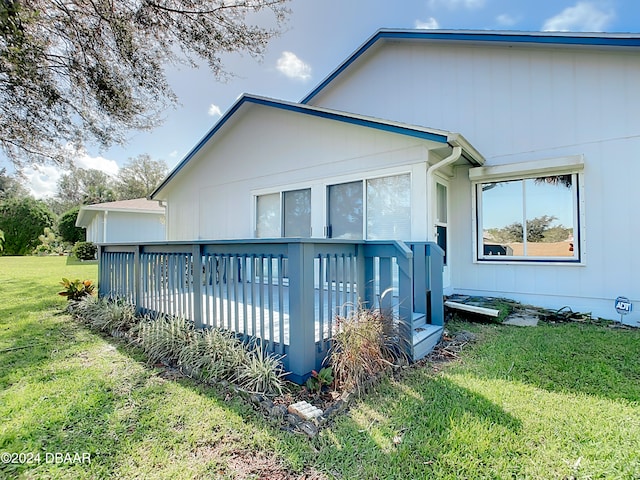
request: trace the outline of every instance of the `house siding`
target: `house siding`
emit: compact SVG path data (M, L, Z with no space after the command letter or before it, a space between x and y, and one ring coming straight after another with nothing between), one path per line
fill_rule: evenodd
M502 295L553 308L566 306L607 318L619 318L613 307L615 297L623 295L640 305L640 286L636 280L640 259L634 247L640 232L634 213L639 198L637 180L640 176L640 123L636 118L640 108L640 90L636 86L640 73L640 57L634 51L575 47L460 45L389 41L363 56L310 101L313 105L344 110L463 133L485 157L489 166L577 155L584 157L584 187L581 191L584 239L581 265L474 262L473 194L467 168L457 167L451 186L450 255L451 291L475 294ZM635 311L623 320L635 325L640 316Z
M160 192L159 197L168 199L168 238L174 240L254 238L254 199L256 194L303 188L312 188L312 237L324 238L326 191L327 184L359 180L371 175L411 173L413 183L421 186L412 190L412 238L403 240L425 240L424 214L426 202L425 188L428 148L436 146L433 142L416 138L252 104L233 128L215 136L215 140L204 146L182 171Z

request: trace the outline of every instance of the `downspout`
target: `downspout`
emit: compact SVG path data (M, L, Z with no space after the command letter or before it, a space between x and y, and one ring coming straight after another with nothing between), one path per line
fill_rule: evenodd
M427 189L429 197L428 200L429 201L427 211L427 241L437 242L435 231L435 211L437 199L436 197L434 179L434 173L438 170L459 160L462 154L462 147L458 146L453 146L452 153L447 157L431 166L427 170L426 178L427 184Z

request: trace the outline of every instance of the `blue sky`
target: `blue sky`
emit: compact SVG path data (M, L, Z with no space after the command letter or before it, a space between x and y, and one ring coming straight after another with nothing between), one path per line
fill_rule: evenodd
M250 93L292 101L299 101L379 28L422 28L538 31L545 30L584 32L590 31L613 32L640 32L640 1L636 0L324 0L294 0L289 3L291 13L281 35L270 43L263 59L259 62L246 55L230 55L226 57L226 67L236 75L225 83L217 81L207 69L173 69L168 72L170 81L180 100L180 107L166 112L164 124L152 132L131 134L129 143L123 148L117 147L104 151L90 149L76 154L76 165L88 168L98 168L113 175L128 159L147 152L155 159L163 159L172 168L205 134L241 94ZM45 167L37 171L27 170L29 185L35 195L41 197L53 194L60 171L54 167ZM0 168L7 163L0 157Z

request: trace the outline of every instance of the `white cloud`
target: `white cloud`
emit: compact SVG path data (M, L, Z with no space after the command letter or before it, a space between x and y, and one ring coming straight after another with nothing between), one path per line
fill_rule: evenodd
M76 167L87 169L93 169L101 171L109 175L114 176L118 173L119 169L118 164L114 160L110 160L100 156L93 157L84 151L76 152L76 156L70 158L72 162Z
M177 157L179 152L177 151L179 150L174 150L170 152L169 155L170 158L175 158Z
M519 17L515 17L511 15L507 14L501 14L496 17L496 20L500 25L510 27L516 24L520 19Z
M37 198L53 197L57 191L57 183L64 172L62 167L51 165L44 165L25 168L23 172L26 178L25 186L29 189L32 195ZM100 156L90 156L85 150L76 150L75 148L68 146L65 153L66 156L72 164L79 168L100 170L111 176L115 176L119 170L119 166L114 160L110 160Z
M604 31L616 15L612 10L605 11L600 9L593 2L578 2L575 6L567 8L557 15L546 20L542 29L545 31L588 31L595 32Z
M53 197L57 190L57 183L62 174L60 168L56 166L39 166L35 167L28 167L23 170L23 173L26 178L25 185L33 196L37 198Z
M436 29L440 28L438 22L434 17L429 17L426 21L416 20L415 23L415 28L418 29Z
M469 9L477 9L483 7L485 3L485 0L428 0L428 6L433 9L444 6L451 10L462 8Z
M209 107L208 111L208 115L213 116L222 116L222 112L219 106L216 105L212 103Z
M287 77L305 81L311 78L311 67L299 58L292 52L284 51L277 62L277 69Z

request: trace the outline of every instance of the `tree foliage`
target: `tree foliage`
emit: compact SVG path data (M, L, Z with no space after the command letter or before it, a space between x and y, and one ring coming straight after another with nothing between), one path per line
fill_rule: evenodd
M63 210L67 210L78 205L101 203L115 200L115 194L111 188L112 178L107 174L101 171L94 169L85 169L72 167L67 173L62 175L58 181L56 199Z
M81 241L85 241L86 237L86 230L75 225L78 215L80 207L75 207L60 216L58 223L58 231L63 240L67 242L74 243Z
M65 0L2 0L0 4L0 147L17 166L51 160L64 161L64 145L80 146L88 142L104 146L123 141L129 129L151 129L159 123L160 113L177 100L166 79L165 67L172 64L187 63L194 66L203 61L217 77L229 76L221 59L224 54L238 51L259 57L286 16L285 0ZM270 11L274 29L250 24L256 12Z
M29 193L18 177L7 175L5 167L0 170L0 200L4 200L10 198L16 198L28 196Z
M166 175L168 170L166 162L162 160L154 160L147 154L142 154L137 157L129 159L128 163L119 170L115 183L115 188L116 194L119 200L123 200L147 197L160 183Z
M565 241L572 234L572 229L559 225L552 225L557 218L554 216L544 215L527 221L527 241L532 242L543 243ZM500 229L494 228L488 230L488 233L493 240L505 243L516 243L523 242L523 223L515 222Z
M39 236L46 227L53 227L55 219L54 215L43 202L28 197L5 200L0 205L0 228L4 233L5 238L3 255L23 255L30 254L39 243Z

